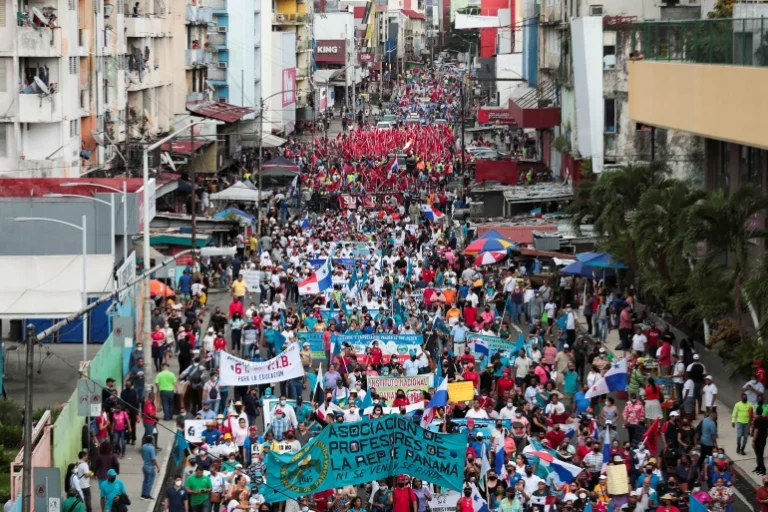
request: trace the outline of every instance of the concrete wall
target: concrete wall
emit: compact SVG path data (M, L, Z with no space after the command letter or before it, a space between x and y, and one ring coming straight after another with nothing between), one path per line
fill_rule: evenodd
M630 115L633 120L655 126L683 131L710 138L733 142L755 147L768 148L768 135L763 128L763 120L768 114L768 98L763 93L763 85L768 79L768 69L752 67L728 66L713 66L696 64L643 61L630 62L629 71L630 95L629 99ZM726 90L737 90L739 94L722 94Z

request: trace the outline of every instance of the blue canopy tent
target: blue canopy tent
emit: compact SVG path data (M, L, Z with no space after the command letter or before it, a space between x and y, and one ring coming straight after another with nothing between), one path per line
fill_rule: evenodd
M592 277L602 272L602 276L614 274L612 269L601 268L588 265L581 261L576 261L559 270L559 273L563 275L575 275L587 277Z
M232 215L249 223L256 223L256 217L236 208L228 208L219 212L218 212L213 215L214 218L226 218L231 215Z
M605 269L626 269L627 267L623 262L615 260L609 253L605 252L601 253L589 252L581 253L576 255L578 261L585 264L590 267Z

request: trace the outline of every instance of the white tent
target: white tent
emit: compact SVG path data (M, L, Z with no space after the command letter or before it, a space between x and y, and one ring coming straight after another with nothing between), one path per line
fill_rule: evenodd
M240 181L223 191L215 193L210 196L211 200L225 201L257 202L259 199L259 192L251 185L250 187L245 182ZM262 201L270 198L273 192L262 190L260 197Z
M59 318L68 316L82 309L82 255L63 255L61 256L0 256L0 280L3 284L3 292L0 296L0 319L37 318ZM87 275L86 286L89 297L99 297L113 292L112 255L101 255L89 254L87 258Z

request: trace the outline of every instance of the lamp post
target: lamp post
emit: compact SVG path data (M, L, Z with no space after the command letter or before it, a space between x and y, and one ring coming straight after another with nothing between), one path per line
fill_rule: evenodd
M111 196L111 200L107 201L89 196L74 194L70 194L50 193L52 194L47 194L43 197L56 198L78 198L90 200L106 205L110 207L110 226L111 224L110 232L111 236L110 245L112 261L112 266L116 266L115 241L115 210L114 195Z
M98 183L90 182L81 183L71 182L64 183L59 186L64 187L73 187L86 185L103 189L122 194L123 214L123 262L128 258L128 233L127 228L128 222L127 199L127 179L123 181L122 190L111 186ZM114 218L113 220L113 226L114 224Z
M17 222L45 222L58 224L70 227L81 231L82 237L82 300L84 309L88 307L87 296L87 223L86 216L82 215L82 226L57 219L41 217L17 217L9 218L10 221ZM88 361L87 352L88 314L85 313L82 320L83 330L82 351L83 349L83 361ZM27 411L28 415L32 411Z

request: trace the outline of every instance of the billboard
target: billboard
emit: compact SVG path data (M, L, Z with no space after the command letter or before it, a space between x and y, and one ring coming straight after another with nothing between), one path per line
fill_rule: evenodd
M477 118L478 123L484 124L488 123L495 124L507 124L511 125L515 124L515 120L512 115L509 109L505 108L479 108Z
M314 54L316 63L346 63L346 40L317 40Z

